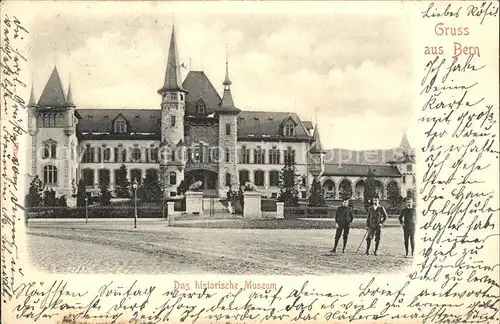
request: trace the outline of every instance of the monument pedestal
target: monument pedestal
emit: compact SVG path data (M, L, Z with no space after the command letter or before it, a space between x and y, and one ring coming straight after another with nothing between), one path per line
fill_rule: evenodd
M244 218L250 218L255 219L262 218L261 203L261 192L247 191L243 193L244 199L244 211L243 209Z

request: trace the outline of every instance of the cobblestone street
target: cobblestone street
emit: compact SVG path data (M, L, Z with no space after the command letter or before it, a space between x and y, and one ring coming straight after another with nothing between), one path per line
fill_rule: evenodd
M409 266L412 260L402 258L404 252L402 232L400 228L384 228L378 256L363 256L365 243L357 255L355 252L364 234L364 230L352 229L345 255L341 253L331 254L334 230L264 230L191 228L169 227L161 220L150 220L141 222L138 229L134 229L130 221L110 220L93 220L86 224L80 220L71 222L59 221L32 223L27 229L28 249L31 262L42 271L56 272L125 273L142 273L147 274L170 273L256 274L267 275L275 274L292 275L321 275L337 273L361 273L365 272L380 273L400 271Z

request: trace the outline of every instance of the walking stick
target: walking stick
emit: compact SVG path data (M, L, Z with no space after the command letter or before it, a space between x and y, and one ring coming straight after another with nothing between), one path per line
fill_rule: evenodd
M356 251L356 255L358 253L360 248L361 248L361 246L363 243L368 233L368 228L365 232L365 233L362 240L361 241L361 242Z

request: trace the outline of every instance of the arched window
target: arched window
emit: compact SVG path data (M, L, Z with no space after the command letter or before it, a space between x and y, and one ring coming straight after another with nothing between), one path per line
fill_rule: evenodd
M196 114L201 117L206 116L206 107L205 103L201 100L196 104Z
M57 146L56 142L51 139L44 141L43 152L42 157L45 159L52 158L52 159L57 157Z
M49 166L44 166L43 170L44 174L44 183L51 184L56 184L57 182L57 169L56 167L52 165L47 165Z
M103 158L104 162L109 162L111 158L111 149L109 148L104 148L103 153Z
M135 162L139 162L141 159L141 152L140 148L136 148L138 147L134 148L133 148L131 153L132 161Z
M125 133L127 132L127 128L126 121L122 119L118 119L115 121L114 130L117 133Z
M258 170L254 172L254 184L257 186L264 186L264 172L260 170Z
M131 183L136 182L139 184L142 182L142 170L140 169L133 169L129 172L131 172Z
M176 172L171 171L169 175L169 179L170 185L176 185L177 181L177 177Z
M226 186L230 186L231 184L231 175L230 173L226 173L225 178L225 184Z
M94 170L92 169L83 169L82 172L82 176L85 186L93 186L95 182L94 175Z
M110 171L107 169L100 169L99 172L98 177L99 175L99 185L102 185L109 186L110 182Z

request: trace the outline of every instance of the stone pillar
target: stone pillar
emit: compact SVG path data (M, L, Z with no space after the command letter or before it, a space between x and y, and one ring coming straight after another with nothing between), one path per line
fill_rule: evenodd
M109 169L109 181L111 190L114 190L115 186L115 170L113 169Z
M243 193L244 197L244 218L262 218L261 203L261 194L260 192L250 191L246 191Z
M98 169L94 169L94 188L98 188L99 186L99 178Z
M194 213L203 214L203 192L192 191L188 191L185 193L186 199L186 213L190 214Z
M278 202L276 203L277 207L276 218L279 219L283 219L284 217L284 202Z
M174 206L175 202L171 201L170 201L168 202L167 203L167 218L168 226L171 226L174 220Z

